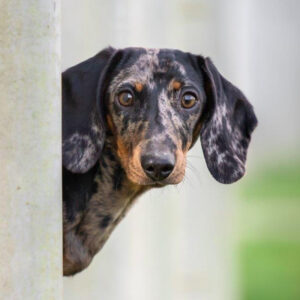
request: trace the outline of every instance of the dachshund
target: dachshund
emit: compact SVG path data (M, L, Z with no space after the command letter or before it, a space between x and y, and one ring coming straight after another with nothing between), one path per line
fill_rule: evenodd
M207 167L214 178L221 183L228 184L237 181L244 175L247 151L252 132L258 123L252 106L241 91L222 76L209 58L177 50L135 48L115 49L109 46L93 57L66 70L62 75L62 103L63 139L62 143L63 163L63 271L65 276L76 274L86 268L91 262L95 254L101 249L113 230L140 195L152 188L180 183L185 176L186 154L200 138Z

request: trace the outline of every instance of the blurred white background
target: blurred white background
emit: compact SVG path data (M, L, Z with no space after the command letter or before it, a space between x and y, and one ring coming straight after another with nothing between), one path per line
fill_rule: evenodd
M277 0L152 0L63 0L62 5L62 64L65 69L93 55L108 45L118 48L132 46L175 48L211 57L221 73L243 90L254 106L260 124L253 137L248 157L248 176L264 160L272 161L278 155L296 153L300 135L299 114L300 105L299 92L300 58L299 54L300 2L296 0L281 1ZM97 255L88 269L72 278L64 278L64 299L75 300L90 299L125 300L182 299L227 300L240 299L236 257L234 245L239 235L239 224L236 217L236 189L240 183L230 186L219 185L210 175L204 161L199 142L190 153L186 180L177 187L171 187L149 192L141 198L113 233L101 252Z

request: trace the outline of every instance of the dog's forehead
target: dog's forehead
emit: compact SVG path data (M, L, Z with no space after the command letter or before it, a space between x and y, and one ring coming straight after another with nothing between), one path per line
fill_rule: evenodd
M118 69L111 86L112 90L117 85L121 83L132 83L139 82L143 84L146 84L151 87L154 82L154 78L156 75L165 76L170 79L175 78L182 79L186 77L186 62L187 58L185 53L177 50L148 48L127 48L123 50L123 56Z
M124 51L128 54L124 56L126 61L129 58L127 67L134 65L142 69L146 68L150 69L154 72L166 72L171 70L172 68L177 69L185 74L184 65L178 61L179 52L181 53L181 57L184 58L184 53L179 51L168 49L144 48L128 48Z
M181 74L184 75L186 72L183 64L178 61L174 50L162 49L144 49L145 52L139 55L133 64L142 69L148 69L155 73L155 72L166 73L172 71L177 71Z

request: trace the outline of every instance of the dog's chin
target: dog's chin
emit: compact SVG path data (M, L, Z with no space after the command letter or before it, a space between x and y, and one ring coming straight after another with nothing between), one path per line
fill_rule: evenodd
M172 176L172 173L171 176L161 181L154 181L143 174L139 176L136 176L136 174L130 174L128 171L127 176L127 177L133 184L150 188L160 188L164 187L168 185L176 185L180 183L183 180L184 176L184 172Z

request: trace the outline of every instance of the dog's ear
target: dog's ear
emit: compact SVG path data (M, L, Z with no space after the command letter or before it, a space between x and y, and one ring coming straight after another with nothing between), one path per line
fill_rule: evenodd
M241 91L222 76L218 71L209 58L198 57L204 78L205 89L207 97L206 106L204 112L204 117L200 133L202 147L207 165L210 172L216 180L222 183L231 183L236 181L244 175L245 171L245 165L248 147L251 137L251 135L257 124L257 120L253 110L252 106Z
M116 50L112 48L106 48L95 56L63 72L62 77L62 110L63 132L63 164L65 168L74 173L84 173L94 166L101 153L105 138L105 129L104 118L102 108L102 103L104 100L100 92L102 80L105 72Z

